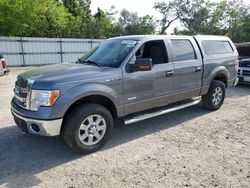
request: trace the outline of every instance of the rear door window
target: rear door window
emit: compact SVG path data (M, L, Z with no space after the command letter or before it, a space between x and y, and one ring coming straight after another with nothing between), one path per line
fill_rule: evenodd
M173 50L174 50L176 56L176 60L174 61L183 61L192 60L196 59L196 54L193 47L192 43L189 40L185 39L172 39L171 41L173 46Z
M233 53L233 49L231 45L228 41L219 41L213 40L215 41L202 41L202 45L204 49L206 54L208 55L217 54L224 54Z
M233 49L229 42L227 41L223 41L225 42L222 42L228 54L229 53L233 53Z

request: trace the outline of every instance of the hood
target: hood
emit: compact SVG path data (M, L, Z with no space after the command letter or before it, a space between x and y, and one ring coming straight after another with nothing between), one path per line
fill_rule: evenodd
M104 77L106 73L107 74L106 70L110 69L110 70L114 68L104 67L100 67L93 65L78 64L70 63L61 63L63 64L50 65L42 67L32 69L19 75L19 79L24 80L28 82L33 84L32 88L52 88L50 87L55 86L58 84L68 83L77 81L79 82L87 80L93 80L97 78ZM103 73L105 70L105 74Z
M250 57L244 57L240 58L240 66L243 67L250 67Z

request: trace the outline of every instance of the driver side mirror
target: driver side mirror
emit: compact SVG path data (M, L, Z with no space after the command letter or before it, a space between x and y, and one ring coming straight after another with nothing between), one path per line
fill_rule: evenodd
M130 64L128 64L128 68L129 72L145 71L149 71L152 70L152 59L150 58L140 58L142 59L138 59L134 62L136 63Z

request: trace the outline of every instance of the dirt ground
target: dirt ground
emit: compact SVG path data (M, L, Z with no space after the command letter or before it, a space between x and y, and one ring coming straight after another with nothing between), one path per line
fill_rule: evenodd
M219 111L213 112L205 110L200 106L196 106L152 119L126 126L120 123L116 123L112 138L103 149L93 154L85 156L76 155L61 141L57 138L47 138L23 134L15 125L10 112L10 102L13 95L14 82L17 74L28 68L11 69L10 74L0 78L0 187L99 187L218 187L228 188L243 187L250 188L250 86L240 85L227 91L227 97L223 106Z

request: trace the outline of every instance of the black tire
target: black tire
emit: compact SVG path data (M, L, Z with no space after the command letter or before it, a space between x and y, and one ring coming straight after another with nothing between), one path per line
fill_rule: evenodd
M222 105L224 101L225 97L225 84L223 82L216 80L212 81L212 82L210 86L207 94L202 96L202 104L206 109L216 111L214 110L218 110ZM214 95L215 94L217 90L221 90L221 98L219 102L214 102Z
M111 113L104 107L100 105L96 104L85 104L78 106L70 112L65 122L63 132L63 136L66 143L66 144L76 152L82 154L86 154L91 153L99 149L105 145L111 135L111 134L113 127L113 119ZM80 126L85 123L83 122L87 118L94 115L98 115L102 117L104 120L106 124L106 130L99 142L93 145L87 145L83 143L80 139Z

